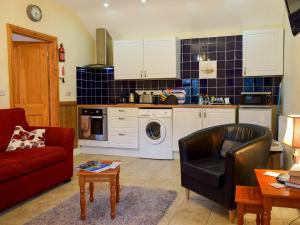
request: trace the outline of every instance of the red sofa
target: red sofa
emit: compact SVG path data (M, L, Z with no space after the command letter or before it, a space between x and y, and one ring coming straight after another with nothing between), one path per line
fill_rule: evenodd
M74 131L72 128L66 128L46 127L45 140L46 147L12 151L8 152L5 151L16 125L20 125L26 130L32 130L37 128L35 127L30 127L27 123L24 110L19 108L14 109L0 109L0 211L14 204L24 200L36 194L46 190L62 182L70 180L73 174L73 153Z

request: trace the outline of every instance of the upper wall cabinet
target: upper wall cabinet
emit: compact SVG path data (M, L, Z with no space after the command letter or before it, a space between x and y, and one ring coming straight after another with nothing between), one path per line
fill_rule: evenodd
M140 79L142 75L143 71L143 40L128 40L124 41L115 41L113 45L114 53L114 73L115 79Z
M180 79L180 42L174 37L168 37L166 38L161 38L138 40L114 41L114 67L115 79Z
M247 31L243 32L243 76L262 76L283 75L283 29L269 29L267 30L263 30Z

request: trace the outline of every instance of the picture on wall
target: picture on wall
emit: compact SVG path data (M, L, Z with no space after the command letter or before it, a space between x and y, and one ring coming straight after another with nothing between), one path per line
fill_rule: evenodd
M217 61L209 61L211 60L205 61L201 61L200 59L199 64L199 78L204 79L210 79L217 78Z

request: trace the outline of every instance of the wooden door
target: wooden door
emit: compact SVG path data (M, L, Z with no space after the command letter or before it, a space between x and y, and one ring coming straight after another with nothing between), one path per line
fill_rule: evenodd
M25 109L27 121L32 126L50 126L49 97L49 67L48 54L49 44L42 42L37 43L29 42L13 42L12 72L13 102L13 107L19 107Z
M178 140L194 132L202 129L202 117L203 117L202 113L202 109L196 108L185 108L187 109L181 108L176 108L178 109L173 109L173 148L172 146L173 151L179 151Z
M121 41L115 41L113 45L114 51L113 56L114 54L114 70L115 78L116 80L121 79L142 79L144 78L143 71L143 40L125 40Z
M176 78L180 78L179 64L177 63L180 61L179 54L180 52L178 43L179 43L175 37L168 37L164 38L144 39L144 70L146 71L145 78L148 79L160 79L167 78L165 79Z

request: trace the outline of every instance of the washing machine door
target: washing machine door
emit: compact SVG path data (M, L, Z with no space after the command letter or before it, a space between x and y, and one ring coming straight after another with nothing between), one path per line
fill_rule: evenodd
M161 121L157 120L151 120L149 121L148 121L145 127L144 134L146 140L152 144L156 145L161 143L162 142L163 142L166 137L166 128L164 124Z

